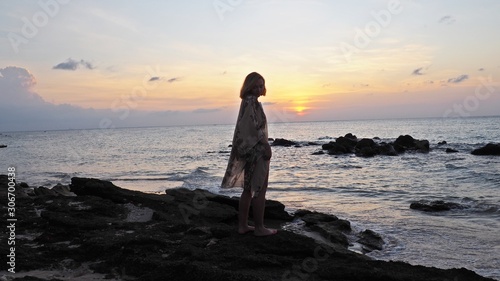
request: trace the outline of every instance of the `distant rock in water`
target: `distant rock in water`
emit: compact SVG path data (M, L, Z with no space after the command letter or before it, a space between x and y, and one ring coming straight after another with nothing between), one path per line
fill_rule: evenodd
M328 150L328 154L333 155L354 154L361 157L372 157L379 155L396 156L407 151L411 152L411 151L423 153L428 153L430 150L430 145L428 140L418 140L409 135L400 136L392 143L379 142L379 138L368 139L368 138L359 139L350 133L349 133L344 136L338 137L336 140L322 145L322 150Z
M459 151L454 149L448 148L444 151L447 153L456 153Z
M496 155L500 156L500 144L490 143L489 142L486 146L476 149L471 152L474 155Z
M356 156L367 157L372 157L378 154L379 154L379 150L378 146L373 139L363 138L356 144L355 148L355 152Z
M0 144L0 148L6 148L8 146L6 145Z
M280 138L276 138L272 143L273 146L284 146L286 147L295 146L299 144L296 142L285 139Z
M393 145L398 152L403 152L408 150L412 150L425 153L429 152L430 148L430 145L428 140L417 140L412 137L413 136L407 135L402 135L397 138L393 144Z
M366 230L358 234L359 239L356 241L364 246L362 248L364 253L370 252L374 250L382 250L385 243L381 236L377 233L371 230L367 229Z
M457 203L451 202L447 202L440 200L436 200L438 201L424 202L426 201L414 202L410 204L410 209L421 210L419 211L429 212L433 212L448 211L454 209L464 209L465 207Z

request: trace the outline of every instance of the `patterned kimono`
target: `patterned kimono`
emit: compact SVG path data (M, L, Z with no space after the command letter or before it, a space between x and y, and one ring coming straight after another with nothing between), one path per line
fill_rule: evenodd
M242 187L246 190L250 190L253 197L257 197L269 173L269 159L264 159L265 146L260 141L268 138L267 124L267 120L261 104L258 100L256 96L248 95L242 99L233 138L232 148L226 171L221 185L223 188Z

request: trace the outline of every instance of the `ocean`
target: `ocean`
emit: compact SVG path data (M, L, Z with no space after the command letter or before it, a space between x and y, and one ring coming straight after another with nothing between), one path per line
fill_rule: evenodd
M270 138L283 138L299 142L301 147L274 147L267 198L280 201L286 205L288 210L307 209L328 213L350 221L356 231L370 229L380 234L386 243L383 250L367 254L375 259L405 261L411 264L448 268L466 268L500 281L500 156L474 156L469 152L490 142L500 143L500 117L467 118L405 119L292 123L270 123L269 128ZM92 177L110 181L124 188L146 192L161 193L170 188L183 187L191 189L201 188L224 195L239 196L241 189L219 189L227 163L234 125L217 125L164 127L24 132L0 132L0 143L8 146L0 149L0 174L6 174L8 167L15 166L17 182L25 182L32 186L52 187L58 183L69 184L71 177ZM380 141L394 141L399 135L410 135L417 139L427 139L430 143L430 153L406 153L396 156L379 156L364 158L353 155L312 155L321 149L321 145L351 132L359 138L379 137ZM409 209L411 202L441 200L460 204L465 208L435 213L425 212ZM445 153L446 148L456 149L457 153ZM309 145L310 141L320 145Z

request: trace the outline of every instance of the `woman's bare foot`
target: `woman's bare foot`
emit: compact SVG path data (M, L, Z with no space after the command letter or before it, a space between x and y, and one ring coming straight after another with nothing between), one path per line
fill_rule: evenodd
M278 231L276 229L264 228L258 228L260 229L255 229L254 234L256 236L266 236L275 235Z
M238 232L240 234L245 234L249 232L254 231L254 227L252 226L248 226L248 225L245 227L239 227Z

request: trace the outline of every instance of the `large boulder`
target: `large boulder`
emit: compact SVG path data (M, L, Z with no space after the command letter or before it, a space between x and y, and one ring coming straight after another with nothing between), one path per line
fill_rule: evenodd
M287 147L294 146L298 144L297 142L281 138L277 138L272 142L272 146L282 146Z
M381 155L392 156L397 156L398 154L396 150L395 149L392 144L385 143L381 143L383 144L379 145L379 150Z
M415 140L412 136L408 135L400 135L394 142L394 146L396 146L404 148L410 148L414 146Z
M382 237L377 233L371 230L367 229L362 232L358 234L359 240L358 238L357 242L363 245L362 249L364 253L370 252L374 250L382 250L385 243Z
M418 140L409 135L401 135L394 141L393 146L396 151L400 153L404 152L408 150L426 153L430 151L430 145L428 140Z
M357 156L366 157L372 157L380 153L378 146L378 144L372 139L367 138L363 138L356 144L355 149L355 153Z
M488 144L480 148L476 149L471 152L474 155L493 155L497 156L500 155L500 143L494 144L496 143L488 143Z
M422 211L427 212L435 212L448 211L454 209L462 209L466 208L464 206L457 203L451 202L446 202L441 200L438 200L434 201L430 201L432 202L424 201L414 202L410 204L410 208L413 209Z
M305 223L308 228L320 234L324 238L331 242L347 249L349 242L347 237L344 233L349 233L351 230L350 222L345 220L340 219L334 215L330 215L306 210L298 210L295 214L296 217L300 217Z
M328 150L328 154L331 155L335 155L348 154L352 153L352 150L350 148L336 142L331 142L327 144L322 145L323 149Z
M335 142L340 145L344 147L345 147L345 149L351 152L354 151L355 146L359 143L358 142L357 138L353 136L349 136L349 134L345 136L337 138Z

